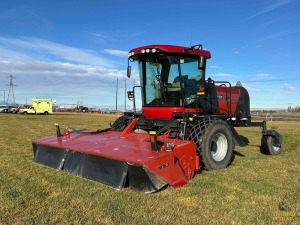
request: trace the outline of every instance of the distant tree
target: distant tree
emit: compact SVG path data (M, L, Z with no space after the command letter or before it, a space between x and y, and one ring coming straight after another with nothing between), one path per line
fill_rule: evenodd
M300 106L294 106L296 107L288 106L287 111L290 112L300 112Z

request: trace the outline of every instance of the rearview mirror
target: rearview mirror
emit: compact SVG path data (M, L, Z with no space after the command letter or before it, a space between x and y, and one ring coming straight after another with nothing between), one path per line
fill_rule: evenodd
M127 70L127 77L130 78L131 74L131 67L132 66L128 65Z
M205 70L206 66L206 57L202 55L200 55L198 63L198 69Z

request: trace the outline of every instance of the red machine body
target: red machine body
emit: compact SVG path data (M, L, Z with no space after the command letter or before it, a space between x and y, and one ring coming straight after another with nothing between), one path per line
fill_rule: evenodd
M229 97L228 89L227 87L223 87L220 86L216 87L216 92L218 97L218 101L219 109L212 114L219 115L229 114L228 115L228 117L231 118L235 116L235 113L237 108L238 100L240 96L240 89L236 88L231 88L231 92ZM147 118L152 118L171 119L174 112L175 113L200 113L204 111L201 109L192 108L180 107L143 107L142 110L142 114ZM227 101L228 98L232 98L230 102Z
M249 92L239 84L233 87L226 81L215 81L210 78L205 79L206 60L211 57L210 52L202 49L201 45L187 47L168 45L149 45L132 49L129 53L127 74L130 78L131 70L130 62L136 61L138 65L140 84L142 102L142 113L132 112L126 112L107 129L94 131L84 130L67 130L62 135L56 123L56 136L38 139L32 141L34 156L34 162L50 167L103 183L118 189L125 187L129 187L146 192L155 192L168 185L179 187L185 185L194 175L196 171L203 168L207 170L220 169L227 167L232 162L234 145L244 146L245 144L232 125L247 125L251 124ZM263 128L262 149L268 149L268 153L275 155L281 152L281 137L275 130L267 131L264 123ZM135 87L127 96L134 101Z

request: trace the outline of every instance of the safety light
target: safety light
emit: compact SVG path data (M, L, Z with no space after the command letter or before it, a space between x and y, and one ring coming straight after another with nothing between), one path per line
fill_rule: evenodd
M66 127L64 130L64 135L68 138L70 138L70 130Z
M159 50L154 48L152 49L142 49L141 52L142 54L147 53L151 53L149 52L154 53L159 52Z
M56 130L57 137L62 137L63 135L61 133L60 128L58 123L54 123Z
M159 150L157 140L156 131L150 131L149 134L150 134L150 138L151 148L152 150L157 151Z
M134 92L132 91L127 91L127 95L128 99L132 100L133 98L134 100Z
M128 57L130 57L134 55L134 52L129 52Z
M200 87L198 91L197 90L197 95L205 95L205 88L204 87Z

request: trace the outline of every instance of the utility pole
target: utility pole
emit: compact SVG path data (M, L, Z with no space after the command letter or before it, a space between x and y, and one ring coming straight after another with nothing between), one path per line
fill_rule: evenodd
M3 104L5 104L5 94L5 90L0 90L1 91L3 91L4 93L3 98L4 96Z
M118 110L117 104L118 104L117 100L118 96L118 79L117 77L116 88L116 114Z
M12 102L14 106L15 104L15 99L13 87L17 85L14 85L13 82L13 78L16 78L14 77L11 75L8 77L6 78L10 78L9 89L8 95L7 98L7 106L9 103L9 101L12 94L13 101Z

